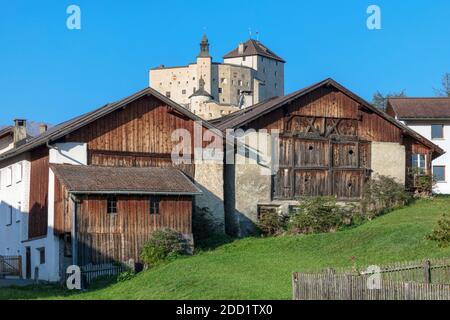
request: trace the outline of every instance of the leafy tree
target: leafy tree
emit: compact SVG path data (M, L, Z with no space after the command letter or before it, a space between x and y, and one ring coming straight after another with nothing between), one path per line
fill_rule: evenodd
M377 92L373 94L372 104L376 107L382 110L386 110L387 101L389 98L400 97L406 97L406 93L405 90L403 90L399 92L394 92L384 95L378 91Z
M450 97L450 73L445 73L442 77L441 82L441 86L443 86L439 89L434 89L434 92L435 90L437 96L446 97Z

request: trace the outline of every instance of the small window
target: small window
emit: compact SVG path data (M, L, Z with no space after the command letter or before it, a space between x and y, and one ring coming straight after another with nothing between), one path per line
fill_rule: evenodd
M117 212L117 198L115 197L109 197L107 201L107 213L110 214L116 214Z
M39 257L39 264L41 265L45 264L45 248L38 248L37 251L38 249Z
M7 209L7 218L6 225L8 226L12 225L13 219L13 208L10 204Z
M69 233L65 233L64 236L64 257L72 257L72 247L71 234Z
M432 139L440 139L444 138L443 130L444 126L440 124L435 124L431 126L431 133Z
M22 181L23 175L23 167L22 163L18 163L16 167L16 183L20 183Z
M150 214L152 215L156 215L160 214L160 199L156 197L152 197L151 199L150 197Z
M242 59L245 63L246 59L246 58L245 55Z
M6 170L6 186L11 186L12 184L12 180L13 172L12 167L8 167Z
M446 181L445 174L445 166L433 166L433 176L435 181L438 182L444 182Z
M219 87L218 89L218 93L222 93L223 92L222 88Z
M169 91L167 91L165 95L166 95L167 98L171 98L171 92Z
M20 201L19 200L18 205L16 212L15 219L16 223L19 223L21 219L22 206Z
M412 157L412 168L417 170L418 172L419 173L424 174L426 170L426 156L423 154L413 154Z
M182 91L183 96L184 95L186 94L186 90L184 88Z

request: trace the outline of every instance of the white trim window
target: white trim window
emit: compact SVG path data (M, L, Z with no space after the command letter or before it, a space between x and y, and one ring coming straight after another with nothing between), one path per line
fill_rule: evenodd
M16 165L16 183L20 183L22 181L23 177L23 165L21 162Z
M16 223L19 223L21 221L22 205L20 201L19 200L16 211L15 218Z
M426 155L424 154L412 154L412 168L417 169L418 169L418 172L423 174L426 173Z
M6 186L8 187L12 185L12 181L13 181L12 177L13 175L13 171L12 166L11 166L6 169Z
M13 208L10 204L7 208L7 213L6 218L7 218L6 222L6 226L10 226L12 225L13 215Z

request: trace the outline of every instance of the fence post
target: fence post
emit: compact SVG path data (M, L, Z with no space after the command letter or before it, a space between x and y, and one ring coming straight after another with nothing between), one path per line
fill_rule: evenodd
M347 284L348 288L347 293L347 300L353 300L353 276L351 274L347 274L346 276L347 280Z
M432 283L431 282L431 263L428 259L427 261L425 261L423 266L424 272L424 282L428 284Z
M22 269L22 257L20 254L18 257L18 273L20 278L23 278Z
M292 278L293 296L293 300L300 300L299 293L298 275L298 273L296 272L294 272Z

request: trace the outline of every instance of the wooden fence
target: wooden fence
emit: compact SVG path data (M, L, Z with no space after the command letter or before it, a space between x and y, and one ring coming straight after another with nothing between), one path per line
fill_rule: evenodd
M87 288L91 285L93 281L101 277L111 277L116 276L123 272L127 270L127 266L120 264L121 265L115 264L110 263L106 264L92 265L92 264L81 267L81 271L82 287Z
M450 259L436 259L423 262L398 263L388 266L366 268L362 271L345 269L337 270L330 269L317 273L293 273L293 296L295 300L450 300Z
M22 277L22 257L20 256L0 256L0 278L5 276L9 276Z

